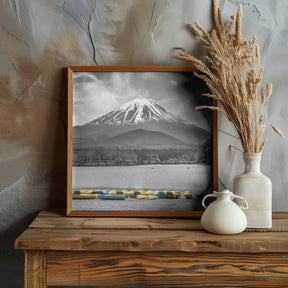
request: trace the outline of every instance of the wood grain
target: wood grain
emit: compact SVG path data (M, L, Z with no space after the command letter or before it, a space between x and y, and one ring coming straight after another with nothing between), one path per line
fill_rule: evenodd
M118 72L150 72L148 71L157 72L165 72L169 71L182 72L192 72L196 71L195 67L191 66L167 66L169 65L163 66L128 66L122 65L124 66L69 66L68 69L69 69L76 72L93 72L97 71Z
M77 286L88 285L126 287L132 286L153 287L191 287L195 286L222 287L287 287L288 279L288 232L246 232L236 235L218 235L207 233L201 228L199 220L192 219L164 218L118 218L65 217L65 211L42 211L29 227L15 242L16 248L25 250L25 288L54 287L68 285ZM287 229L288 223L288 213L273 213L273 229L278 228Z
M30 228L49 228L64 229L68 228L79 229L107 229L144 230L203 230L201 225L199 219L190 219L181 218L183 219L171 218L131 218L99 217L95 218L91 217L64 217L65 215L64 211L58 210L60 211L41 211L36 219L31 223ZM288 232L288 227L287 223L288 213L273 213L273 225L272 229L255 229L252 231L257 231L266 232L271 231L280 232L278 231ZM251 232L251 229L247 230Z
M50 217L54 216L58 217L62 217L66 216L66 212L64 210L60 209L55 209L53 210L42 210L38 212L37 218L40 217ZM273 220L275 219L279 219L286 220L287 222L288 216L288 212L273 212ZM163 219L163 221L165 220L167 219ZM94 218L95 220L95 217L91 217ZM187 219L190 220L190 219L191 218Z
M67 71L68 83L67 92L68 90L67 109L67 193L66 212L68 216L69 213L72 209L72 157L73 153L72 146L72 135L73 129L72 131L73 120L72 116L73 112L73 101L72 103L73 95L73 71L68 67Z
M45 288L47 287L46 282L46 252L44 251L37 251L25 250L25 288Z
M107 218L100 217L98 218L84 218L76 217L78 218L70 217L61 218L57 217L43 217L41 218L37 217L31 224L29 227L32 228L40 228L48 229L46 228L65 229L69 228L78 229L94 229L133 230L203 230L201 225L199 219L195 220L191 219L173 219L167 218L163 219L159 218L113 218L115 217Z
M126 286L145 287L149 286L160 287L191 287L195 286L228 287L234 286L245 287L280 287L288 283L288 259L280 254L265 254L264 258L262 254L226 254L224 258L220 253L194 253L152 252L146 253L102 252L98 253L76 252L70 253L53 251L47 253L47 279L49 285L75 285L82 286L87 285L128 287Z
M76 217L78 218L60 216L61 212L54 212L48 213L42 212L33 222L30 226L15 242L16 249L50 250L107 251L115 250L120 251L174 251L197 252L234 252L249 253L278 252L276 253L288 252L288 232L247 232L237 235L218 235L207 233L201 228L199 220L164 218L89 218ZM287 223L288 213L274 214L273 227L281 228L287 228Z
M117 230L87 229L83 230L67 229L28 229L16 240L15 245L16 249L57 250L98 251L109 251L113 250L120 251L175 251L198 252L239 252L243 253L256 252L260 253L265 252L287 252L288 248L288 232L275 232L259 233L255 232L243 233L239 235L216 235L210 234L204 231L150 230Z

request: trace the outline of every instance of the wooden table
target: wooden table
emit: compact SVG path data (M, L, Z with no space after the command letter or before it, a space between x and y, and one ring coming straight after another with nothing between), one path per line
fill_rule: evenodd
M187 219L153 218L109 218L65 217L64 212L42 211L23 234L15 241L15 248L25 250L25 288L72 286L104 286L181 287L188 286L231 287L288 287L288 213L273 213L273 230L255 232L247 231L238 235L218 235L210 234L202 230L199 220Z

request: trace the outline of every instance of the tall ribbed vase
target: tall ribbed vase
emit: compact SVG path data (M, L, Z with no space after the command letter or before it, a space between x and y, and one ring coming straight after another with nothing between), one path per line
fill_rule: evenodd
M233 190L234 194L241 196L247 200L248 204L248 209L243 211L246 215L247 219L247 228L272 228L272 183L270 179L261 173L260 167L261 157L261 153L243 153L243 157L245 164L245 172L239 175L234 178L233 186Z

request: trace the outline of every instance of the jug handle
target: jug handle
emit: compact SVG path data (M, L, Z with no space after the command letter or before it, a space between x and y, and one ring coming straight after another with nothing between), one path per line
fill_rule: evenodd
M232 197L232 200L236 198L239 199L243 200L245 204L245 206L240 205L237 203L240 208L244 209L248 209L248 203L245 198L242 197L234 194Z
M215 197L215 196L214 192L213 194L208 194L203 198L202 203L202 205L206 210L207 206L205 204L205 202L206 198L211 197Z

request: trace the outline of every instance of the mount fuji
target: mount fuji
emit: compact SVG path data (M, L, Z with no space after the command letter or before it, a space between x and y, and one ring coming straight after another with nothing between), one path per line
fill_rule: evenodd
M153 99L139 98L135 99L126 103L118 108L90 122L89 124L102 125L121 125L125 124L134 125L154 120L157 121L166 121L171 123L175 123L179 122L185 124L190 124L179 117L169 112L155 101Z
M77 126L73 127L73 144L79 148L84 149L92 149L96 147L116 147L122 149L131 148L140 149L147 148L160 149L175 148L179 149L204 145L211 137L211 133L171 113L152 99L141 98L137 98L128 102L112 111L81 126Z

